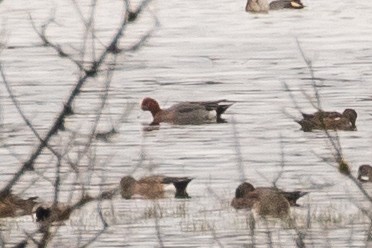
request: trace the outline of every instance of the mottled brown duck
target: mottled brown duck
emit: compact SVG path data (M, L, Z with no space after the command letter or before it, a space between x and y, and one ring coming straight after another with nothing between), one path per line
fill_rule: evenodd
M10 193L0 198L0 218L11 217L15 217L32 214L33 212L34 206L39 203L35 200L39 198L37 197L32 197L27 199L23 199L20 197L16 195Z
M308 114L302 113L303 119L295 121L300 124L302 131L309 132L315 129L326 130L341 130L352 131L356 130L356 124L357 114L354 109L345 109L342 114L338 112L318 111L313 114Z
M255 210L259 215L269 215L275 217L282 218L288 215L290 206L298 206L297 201L300 197L304 196L308 192L295 191L291 192L287 192L279 190L275 188L265 187L261 187L255 188L251 183L244 182L238 186L235 192L235 196L232 201L231 204L234 208L239 209L246 208Z

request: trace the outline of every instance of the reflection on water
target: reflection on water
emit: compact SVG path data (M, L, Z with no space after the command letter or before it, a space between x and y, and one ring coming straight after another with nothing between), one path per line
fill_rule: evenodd
M109 92L108 107L104 110L98 132L108 132L114 124L120 133L111 137L109 143L99 140L94 143L94 154L81 165L79 185L69 167L63 167L63 185L61 189L61 201L78 198L82 185L92 194L117 185L123 175L143 176L151 173L195 177L189 186L190 200L164 199L156 201L115 199L111 202L102 202L103 216L110 227L94 242L95 247L136 246L180 246L191 247L220 246L239 247L250 244L260 247L274 246L294 247L300 230L307 245L317 247L364 247L368 229L368 221L357 207L370 206L353 183L338 173L334 167L323 160L332 158L330 148L322 132L303 133L289 115L299 118L300 114L282 83L288 83L298 104L304 112L315 111L309 100L314 100L309 73L296 44L297 38L306 54L312 61L324 109L339 111L353 107L358 113L357 132L339 132L343 152L355 176L359 165L370 161L372 107L366 99L371 99L372 85L371 61L372 51L371 47L372 3L351 1L304 1L306 8L299 11L273 11L265 16L244 13L244 1L223 0L218 2L207 0L202 1L154 1L134 25L127 28L121 47L128 47L153 26L155 14L161 25L141 50L119 56ZM40 0L24 3L5 1L0 4L1 23L6 35L0 42L7 42L0 55L2 64L13 91L23 110L39 133L44 134L62 107L78 75L74 64L57 56L53 50L42 46L30 23L29 13L39 27L49 16L52 9L56 9L56 23L51 26L47 36L73 54L80 47L82 34L79 16L70 2L46 3ZM238 164L241 159L246 180L258 186L268 186L283 169L277 186L286 190L303 190L311 193L299 202L304 206L291 211L299 229L297 233L287 222L258 220L253 234L251 228L252 218L247 211L235 211L229 205L242 174ZM158 99L161 106L169 106L181 100L204 100L227 99L237 101L224 115L230 122L217 125L189 126L162 125L159 130L148 132L142 130L153 119L149 113L141 111L138 104L146 95ZM0 172L3 186L33 150L38 141L22 120L1 83L0 89L1 125ZM75 115L68 118L65 123L67 131L51 142L56 146L65 143L77 134L71 156L76 156L86 139L95 117L104 85L99 78L88 83L74 104ZM92 203L74 213L60 229L52 246L83 244L104 227L97 213L97 203ZM36 163L37 173L27 173L13 191L28 197L37 195L46 201L52 201L54 192L49 180L54 178L56 160L50 159L46 150ZM101 2L97 11L96 25L97 35L102 43L108 42L120 20L122 6L115 2L105 3ZM4 241L13 244L24 237L24 231L31 233L37 227L30 216L15 219L0 219L1 236ZM90 1L83 1L82 8L88 10ZM372 192L372 186L365 184L366 192ZM134 105L133 110L126 114L126 107ZM239 158L236 148L237 141L241 154ZM312 224L308 227L308 215ZM236 122L234 131L232 117ZM280 166L283 158L285 167Z

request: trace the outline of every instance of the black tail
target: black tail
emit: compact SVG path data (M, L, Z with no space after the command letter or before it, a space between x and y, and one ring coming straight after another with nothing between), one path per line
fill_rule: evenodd
M301 119L303 120L295 120L297 123L301 125L301 130L303 130L305 132L311 132L313 130L314 126L314 125L310 120L306 119Z
M233 103L229 104L219 105L218 106L216 110L217 122L221 123L226 122L222 117L221 119L221 116Z
M216 111L217 121L222 123L226 122L221 116L227 109L235 103L234 101L231 101L224 99L215 101L197 102L193 102L195 103L202 104L205 108L206 110L211 111L215 110Z
M175 197L178 198L189 198L189 196L186 191L187 186L189 183L189 182L193 180L193 178L185 177L164 177L162 183L167 184L173 183L176 189Z
M36 209L36 221L38 222L47 220L51 215L51 211L50 208L45 208L41 206Z
M303 196L307 194L308 194L308 192L296 191L292 192L281 192L284 197L288 200L291 206L301 206L299 205L298 205L296 201Z
M314 114L311 114L301 113L304 119L309 120L309 119L313 119L314 118Z

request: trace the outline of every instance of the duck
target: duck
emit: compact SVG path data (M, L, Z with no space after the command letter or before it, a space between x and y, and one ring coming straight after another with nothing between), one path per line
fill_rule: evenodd
M295 9L300 9L304 8L304 6L301 1L302 0L278 0L270 2L270 3L266 0L248 0L246 6L245 10L248 12L253 12L257 13L261 12L266 13L270 10L277 10L286 8Z
M297 123L301 125L301 130L308 132L312 131L313 129L328 130L340 130L353 131L357 130L356 125L357 114L355 110L349 108L344 110L342 114L338 112L332 111L324 111L320 110L312 114L302 113L303 119L301 120L296 120Z
M39 203L37 201L38 197L31 197L27 199L23 199L20 197L14 194L9 193L4 196L3 195L0 199L0 218L13 217L17 217L25 215L31 215L33 212L34 207Z
M259 215L264 216L269 215L273 217L282 218L288 216L290 210L290 206L298 206L297 201L299 198L307 194L307 192L295 191L291 192L287 192L280 190L276 188L268 187L259 187L255 188L251 183L245 182L238 186L235 192L235 196L232 201L230 205L236 209L242 209L246 208L250 209L254 209Z
M224 100L211 101L189 102L181 102L169 107L170 108L161 109L157 101L149 97L147 97L142 100L141 107L142 111L150 111L152 115L153 119L152 123L149 125L158 125L163 122L168 123L182 125L193 125L208 123L222 123L226 122L221 116L234 102L223 99Z
M120 184L120 191L122 198L126 199L130 199L136 197L134 196L139 196L146 199L164 198L164 184L173 184L176 190L175 198L189 198L186 188L189 183L193 178L185 177L170 177L159 175L153 175L151 176L143 177L138 180L135 179L131 176L125 176L121 179Z
M245 8L246 12L252 12L257 13L261 12L266 13L268 12L270 7L268 1L266 0L248 0Z
M35 212L36 214L36 221L42 223L62 222L63 221L68 220L71 214L73 209L71 206L61 203L55 203L57 204L47 205L42 205L38 206Z
M358 177L356 178L362 182L372 182L372 166L365 164L366 165L361 165L358 170Z
M300 9L304 8L304 6L300 0L278 0L276 1L272 1L270 4L270 10L277 10L286 8L293 9Z

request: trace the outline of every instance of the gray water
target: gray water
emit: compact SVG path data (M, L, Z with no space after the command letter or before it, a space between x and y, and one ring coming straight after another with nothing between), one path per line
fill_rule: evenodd
M283 169L277 186L286 190L301 190L311 192L300 201L302 207L291 210L299 230L304 230L309 215L312 225L306 232L305 242L310 247L366 247L368 220L359 210L359 206L370 207L356 186L333 167L332 150L321 132L303 133L294 121L300 114L284 85L289 86L297 103L304 112L316 111L309 100L316 101L309 72L297 44L297 39L307 57L311 59L323 109L341 111L346 108L354 108L358 113L357 132L338 132L345 158L349 162L354 176L360 165L371 161L372 85L372 1L304 1L306 9L273 11L268 14L251 14L244 12L245 2L227 0L153 1L135 23L129 26L120 45L127 49L148 31L155 27L156 31L140 50L119 55L109 91L109 98L98 131L108 131L113 123L120 131L110 142L94 141L91 161L86 158L80 167L80 175L77 180L68 165L63 165L62 202L75 202L83 185L92 194L116 186L123 175L132 174L136 177L152 174L195 177L189 186L190 200L181 200L170 197L156 201L140 200L124 200L119 197L102 203L103 212L109 227L91 246L97 247L134 246L235 247L249 246L268 247L271 242L274 247L294 247L296 234L293 228L278 220L257 221L253 239L248 225L252 218L247 211L235 211L229 204L242 177L256 186L268 186ZM56 23L52 23L47 34L50 39L59 44L68 52L77 56L82 41L83 29L79 16L70 1L4 1L0 4L1 42L5 45L0 54L2 66L14 93L24 112L39 133L44 134L62 107L78 76L76 67L69 61L58 57L53 49L43 47L28 18L30 14L37 27L41 27L55 9ZM197 126L183 126L161 125L160 129L150 132L143 131L152 118L150 113L141 111L138 104L147 95L158 100L161 106L169 106L180 101L226 99L237 101L225 114L228 123ZM7 182L36 147L38 141L20 117L2 83L0 87L1 126L0 149L1 163L0 167L1 187ZM102 76L86 85L74 104L75 115L66 120L67 132L62 132L51 142L60 150L66 149L73 132L79 133L69 156L75 157L91 128L100 102L104 83ZM92 238L103 227L96 210L97 204L91 203L74 213L58 231L50 247L77 246ZM43 201L52 201L54 191L51 182L55 176L55 161L45 149L45 154L35 162L36 173L27 173L12 191L26 197L38 195ZM117 29L122 13L121 1L99 1L96 16L96 34L102 43L107 43ZM2 240L13 245L37 227L31 216L0 219ZM89 1L79 1L84 13L88 17ZM366 184L365 189L371 194L372 186ZM281 168L282 152L285 166ZM154 209L162 216L156 217Z

